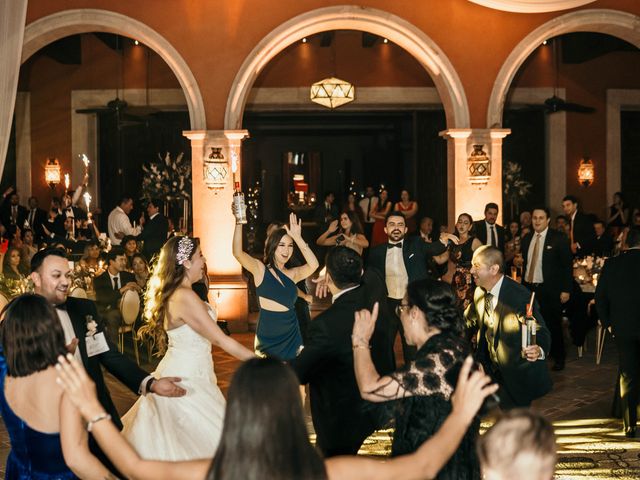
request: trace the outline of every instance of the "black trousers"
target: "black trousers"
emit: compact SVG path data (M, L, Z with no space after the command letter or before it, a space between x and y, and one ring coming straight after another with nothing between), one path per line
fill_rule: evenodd
M392 353L396 336L399 331L402 344L404 363L406 364L415 359L417 350L416 347L408 345L405 338L404 331L401 320L396 313L396 307L401 304L401 300L388 297L388 307L391 312L389 325L388 338L391 344Z
M560 292L550 289L543 284L532 284L524 283L528 288L536 293L536 298L540 307L540 312L550 332L551 338L551 351L544 354L553 357L556 363L564 364L566 355L564 343L562 324L562 305L560 299Z
M638 392L638 378L640 371L640 335L626 334L616 334L615 339L619 355L620 371L619 381L620 385L620 394L622 407L623 423L625 427L635 427L637 422Z

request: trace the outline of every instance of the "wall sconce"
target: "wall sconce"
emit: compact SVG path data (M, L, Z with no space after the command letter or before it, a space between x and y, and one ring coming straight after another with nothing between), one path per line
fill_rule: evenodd
M483 144L473 144L473 150L468 158L467 164L470 182L473 185L477 185L481 186L487 184L491 176L491 161L488 155L483 150Z
M59 162L57 158L48 158L48 162L45 166L45 182L49 184L50 188L54 189L61 181L61 167Z
M227 183L227 178L229 174L228 164L221 151L222 147L210 147L211 151L210 155L204 160L203 171L204 184L210 189L214 190L216 194L218 190L224 189Z
M595 170L594 165L592 160L587 157L586 159L581 159L578 170L578 179L582 186L587 187L592 185L595 179Z

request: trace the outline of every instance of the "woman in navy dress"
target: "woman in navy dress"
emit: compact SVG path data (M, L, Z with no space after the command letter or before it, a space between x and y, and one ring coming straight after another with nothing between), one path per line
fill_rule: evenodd
M56 364L58 356L67 352L63 328L55 311L42 296L26 294L18 297L9 304L0 326L0 339L3 347L0 356L0 411L10 438L11 446L5 469L5 480L63 480L79 478L115 478L89 451L87 433L76 409L64 396L62 390L56 383ZM70 435L61 438L60 431L63 423ZM108 415L96 421L109 421Z
M312 275L318 267L318 260L301 236L301 223L292 212L289 225L275 231L267 238L263 263L242 250L242 224L236 223L233 240L233 254L240 264L253 275L260 306L260 311L255 340L255 350L258 355L275 357L285 360L294 359L302 345L302 339L296 315L295 304L298 295L296 283ZM286 268L286 264L292 256L294 241L300 250L306 263L295 268Z

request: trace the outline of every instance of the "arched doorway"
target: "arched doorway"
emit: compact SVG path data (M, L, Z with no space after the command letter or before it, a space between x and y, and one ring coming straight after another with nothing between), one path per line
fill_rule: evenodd
M502 125L504 107L507 94L517 72L529 56L547 39L574 32L591 32L607 34L622 39L640 49L640 32L637 28L640 17L629 13L607 9L588 9L569 13L553 19L537 28L524 38L513 50L503 65L494 83L487 114L487 126L497 127ZM620 129L619 114L622 101L618 99L619 95L613 95L607 105L607 124L606 193L607 199L611 198L613 193L620 190L621 178ZM563 161L561 171L555 170L554 180L557 185L558 194L563 191L566 180L566 166L562 149L555 149L560 152L557 161ZM552 198L550 203L558 203L556 198Z
M307 36L325 31L338 30L355 30L368 32L388 39L406 50L421 64L432 78L444 106L448 128L468 128L470 120L468 105L463 86L450 61L436 43L421 30L399 17L380 10L355 6L336 6L318 9L297 16L282 24L266 36L252 51L247 57L236 76L228 100L225 115L225 129L232 130L241 128L244 108L252 86L265 65L285 48Z

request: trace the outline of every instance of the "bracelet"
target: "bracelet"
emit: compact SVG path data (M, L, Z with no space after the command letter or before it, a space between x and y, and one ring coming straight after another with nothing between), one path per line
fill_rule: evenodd
M95 424L103 420L110 420L112 416L107 413L103 413L99 415L98 415L89 421L86 428L87 432L91 432L94 424Z
M370 345L356 344L352 344L352 346L353 350L360 349L371 349L371 347Z

